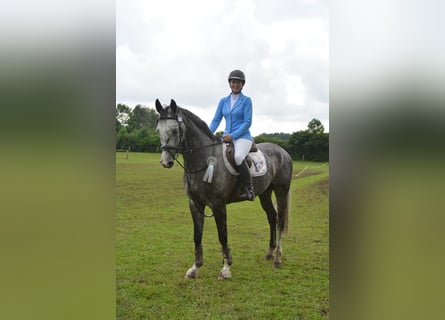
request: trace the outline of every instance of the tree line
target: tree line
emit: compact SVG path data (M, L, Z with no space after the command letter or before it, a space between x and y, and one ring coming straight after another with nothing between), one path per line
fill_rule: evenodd
M138 104L133 109L126 105L120 103L116 105L115 115L116 127L116 148L118 151L127 150L141 152L160 152L160 141L156 129L158 115L155 110ZM291 155L294 160L319 161L329 161L329 133L324 133L324 127L319 119L312 119L308 124L307 129L294 132L290 134L286 133L274 133L270 134L266 133L254 137L256 143L267 142L275 143L281 146Z

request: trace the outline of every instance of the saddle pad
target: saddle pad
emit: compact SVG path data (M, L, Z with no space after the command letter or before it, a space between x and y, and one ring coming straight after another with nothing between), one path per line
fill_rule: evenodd
M266 161L263 152L259 150L256 152L252 152L248 154L248 157L250 157L252 161L252 165L250 168L250 172L252 176L252 177L261 176L265 175L267 172L267 166Z
M247 157L250 157L252 161L252 165L249 169L250 172L252 177L255 177L265 175L267 172L267 166L266 161L264 155L261 150L257 149L259 150L256 152L250 152ZM226 149L226 145L227 144L223 143L223 159L226 167L231 174L235 175L239 175L239 174L236 170L231 164L227 158Z

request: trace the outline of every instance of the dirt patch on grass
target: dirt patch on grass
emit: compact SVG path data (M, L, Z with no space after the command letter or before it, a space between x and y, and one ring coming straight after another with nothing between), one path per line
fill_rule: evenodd
M320 192L326 195L330 194L329 193L329 180L328 178L319 181L313 184L313 187L317 188Z

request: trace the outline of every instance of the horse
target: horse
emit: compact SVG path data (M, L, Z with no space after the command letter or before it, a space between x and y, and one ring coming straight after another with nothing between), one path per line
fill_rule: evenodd
M223 267L218 276L218 280L231 279L232 275L230 268L232 264L232 256L228 245L226 205L233 202L242 201L238 176L228 170L223 159L223 141L221 137L213 134L204 121L187 109L179 107L172 98L169 106L161 104L157 98L155 104L159 116L156 128L160 138L161 146L161 155L160 164L166 168L171 168L175 161L184 168L183 180L189 201L189 206L194 226L195 259L191 268L187 270L185 278L198 278L198 270L203 264L203 253L202 240L205 215L205 206L210 208L217 226L218 237L222 248L223 260ZM273 260L272 267L280 269L282 262L282 235L288 230L288 219L290 207L290 187L292 175L292 160L289 154L281 147L272 143L258 143L257 147L264 155L267 166L267 173L258 177L253 177L255 193L259 198L262 207L266 214L270 229L269 248L263 259ZM182 154L183 164L178 160L178 154ZM276 207L273 202L272 196L273 191L276 199Z

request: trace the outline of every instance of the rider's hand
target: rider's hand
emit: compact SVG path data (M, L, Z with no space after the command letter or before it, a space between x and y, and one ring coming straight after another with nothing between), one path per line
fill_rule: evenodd
M230 142L232 139L231 134L229 134L224 136L223 137L224 141L226 142Z

